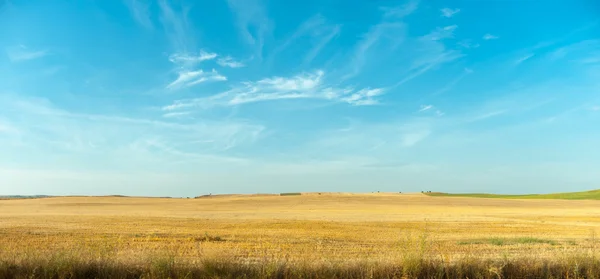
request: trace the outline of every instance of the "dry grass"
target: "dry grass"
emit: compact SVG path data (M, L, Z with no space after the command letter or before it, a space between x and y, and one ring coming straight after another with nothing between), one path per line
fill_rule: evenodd
M266 195L247 196L241 195L203 197L198 199L131 198L125 197L74 197L0 201L0 277L27 277L33 274L39 278L70 274L74 277L144 277L233 278L245 273L250 278L346 278L382 277L471 278L524 278L523 274L536 274L548 278L599 278L600 264L596 257L596 232L600 224L600 201L532 200L514 200L427 196L419 194L323 194L278 196Z

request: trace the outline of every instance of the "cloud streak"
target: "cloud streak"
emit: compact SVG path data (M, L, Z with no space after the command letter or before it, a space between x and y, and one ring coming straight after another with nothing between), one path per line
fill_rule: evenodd
M369 30L357 44L354 51L350 66L350 72L342 78L345 79L349 79L359 74L367 61L367 57L372 50L384 36L395 42L392 44L398 44L398 42L404 40L405 36L406 28L405 24L398 22L390 23L385 22L372 26Z
M227 57L222 57L217 60L217 64L218 64L223 67L237 68L241 68L246 66L245 64L239 61L237 61L233 58L230 56L225 56Z
M499 37L488 33L489 34L485 34L482 38L484 40L492 40L499 39Z
M305 57L304 60L304 64L308 64L313 61L325 46L338 35L341 29L341 25L336 25L332 27L331 26L329 34L323 37L309 52Z
M260 61L263 56L263 49L265 42L265 38L271 31L272 25L260 0L228 0L229 7L234 13L237 19L238 28L240 33L247 43L254 46L256 58Z
M242 145L250 144L257 140L264 127L242 121L201 119L191 124L183 124L175 122L111 115L75 113L57 107L48 100L3 95L0 104L0 118L5 114L20 131L20 139L26 148L39 148L47 153L39 155L54 158L48 153L59 153L65 156L73 156L72 163L81 160L90 163L88 156L104 162L108 160L139 159L145 164L155 162L171 162L183 159L213 160L229 158L224 152ZM39 119L44 119L43 124Z
M196 64L204 61L211 60L215 59L218 55L215 53L207 52L203 50L201 50L198 55L193 55L185 53L176 53L169 56L169 61L176 64L183 65L187 65L192 66Z
M427 40L438 41L444 39L453 38L454 36L454 31L459 27L456 25L449 25L451 26L439 27L435 29L435 30L428 34L422 37L422 39Z
M149 3L145 1L139 0L126 0L125 2L137 23L145 28L149 29L153 29L153 25L150 14L149 7Z
M393 7L382 7L379 9L383 11L383 16L386 18L403 18L415 12L418 8L420 0L408 0L404 5Z
M225 76L221 75L214 69L208 73L202 70L192 71L182 71L178 73L178 78L167 86L167 89L173 89L189 87L205 82L214 81L226 81L227 79Z
M172 46L176 52L182 53L186 53L191 49L195 49L194 43L195 43L193 35L192 28L188 23L187 16L187 9L181 6L181 11L176 10L165 0L159 0L158 2L161 13L160 14L160 20L164 28L166 34Z
M163 111L179 111L192 108L201 109L217 106L234 106L252 103L270 101L290 99L318 99L345 103L356 106L373 105L378 103L376 97L384 94L385 90L381 88L365 88L361 89L347 88L341 88L329 86L323 82L325 73L322 71L317 71L313 73L305 73L286 78L282 77L275 77L263 79L252 82L245 82L227 91L208 97L175 101L173 104L163 107Z
M320 39L310 50L306 55L303 62L306 64L310 63L329 42L339 34L341 25L328 24L326 19L320 13L311 17L305 21L280 45L269 55L271 60L281 52L283 51L300 38L307 37L318 39Z
M456 14L460 12L460 9L458 9L444 8L440 10L442 14L443 17L450 18Z
M49 54L49 52L45 50L34 50L30 49L23 45L19 45L19 46L7 48L6 53L8 57L11 62L19 62L37 59L41 58Z
M527 54L519 58L515 61L515 65L519 65L524 62L528 60L534 56L535 54L531 53L533 54Z

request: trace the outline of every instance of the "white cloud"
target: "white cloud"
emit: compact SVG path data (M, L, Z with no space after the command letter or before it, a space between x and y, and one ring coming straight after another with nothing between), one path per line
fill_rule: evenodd
M438 116L443 116L445 113L435 107L436 106L430 105L421 105L419 111L417 112L422 113L430 112Z
M176 64L191 65L193 65L201 62L204 61L215 59L218 55L215 53L207 52L203 50L201 50L198 55L193 55L185 53L176 53L169 56L169 61Z
M458 41L458 45L464 48L469 49L476 48L480 47L480 44L476 43L474 43L470 40L463 40L459 42Z
M189 115L192 113L188 111L184 111L182 112L170 112L163 114L163 117L168 118L178 118Z
M458 9L444 8L440 10L442 14L443 17L445 17L449 18L456 14L456 13L460 12L460 9Z
M531 58L536 54L530 53L532 54L528 54L523 56L519 58L515 61L515 64L518 65Z
M362 89L354 93L347 97L340 97L340 101L341 100L350 104L359 106L364 105L371 105L378 104L378 101L374 97L384 94L384 90L381 88L377 88L375 89Z
M247 66L243 63L239 61L235 61L232 57L228 56L217 59L217 62L220 66L234 68L239 68Z
M593 111L600 111L600 106L596 105L598 106L592 106L590 109Z
M372 89L368 88L357 90L350 88L341 88L329 86L323 83L324 71L317 71L313 73L305 73L286 78L282 77L277 77L267 78L252 82L245 82L227 91L208 97L185 100L179 100L170 105L163 107L164 111L175 111L194 107L201 108L206 108L214 106L232 106L264 101L270 101L288 99L317 99L341 102L359 106L362 105L372 105L377 103L376 97L384 93L384 89L378 88Z
M420 110L419 108L419 112L422 112L427 111L434 108L434 106L432 105L421 105Z
M126 0L125 2L132 14L135 20L141 25L146 28L151 29L153 28L153 24L150 15L149 7L149 3L145 1L139 0Z
M37 59L45 56L49 54L47 50L32 50L22 45L11 47L6 49L6 53L8 57L11 62L17 62Z
M415 12L418 8L420 0L408 0L407 3L401 6L393 7L383 7L379 8L384 12L384 17L389 17L402 18L407 16Z
M489 34L485 34L482 38L482 39L487 40L492 40L497 39L500 37L487 33Z
M457 28L459 26L455 25L449 25L451 26L440 27L428 34L422 37L424 39L429 40L436 41L449 38L453 38L454 36L454 32Z
M189 87L201 83L211 81L226 81L227 79L225 76L221 75L214 69L212 71L206 72L202 70L192 71L180 71L178 74L178 78L167 86L167 88L172 89L185 87Z

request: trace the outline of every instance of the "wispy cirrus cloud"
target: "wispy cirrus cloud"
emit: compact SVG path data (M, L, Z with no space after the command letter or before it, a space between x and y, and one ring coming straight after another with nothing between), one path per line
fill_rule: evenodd
M368 32L364 34L363 38L356 44L353 56L350 60L350 71L341 78L348 79L358 75L369 61L369 58L380 57L386 53L395 53L401 45L404 53L396 55L397 59L404 59L399 63L411 65L404 72L400 81L396 82L396 86L403 84L423 74L439 65L452 61L462 56L459 51L448 49L442 41L449 38L453 38L458 25L451 25L437 28L429 33L419 37L411 37L407 36L407 24L396 21L390 21L385 15L383 21L371 27ZM397 14L401 17L415 11L418 5L418 1L413 1L398 9L402 11ZM381 46L384 39L387 47L383 50ZM384 9L385 13L389 9Z
M294 76L286 78L282 77L277 77L267 78L252 82L245 82L227 91L208 97L175 101L173 104L163 107L163 111L177 111L186 110L194 108L201 109L216 106L236 106L251 103L280 100L289 99L318 99L345 103L356 106L373 105L378 103L376 97L381 95L386 91L381 88L372 88L355 89L350 87L344 88L335 87L325 84L323 80L325 74L322 70L311 73L304 73Z
M286 39L270 54L270 60L275 59L273 58L283 51L299 39L303 37L311 37L319 40L310 50L306 55L304 59L304 63L307 64L311 62L319 53L340 31L341 25L328 23L325 17L320 14L316 14L306 20Z
M499 39L499 37L488 33L486 34L481 38L484 40L492 40Z
M272 27L272 23L268 17L264 7L262 1L258 0L228 0L229 7L236 14L238 29L242 36L247 42L255 47L255 55L258 60L262 60L263 54L263 49L266 37L271 31Z
M186 53L193 49L196 49L195 43L195 39L193 35L192 29L187 18L187 12L189 8L181 6L180 5L179 10L173 8L167 0L159 0L158 2L161 13L160 14L160 20L163 26L165 32L172 46L176 52L182 53Z
M6 53L8 57L11 62L18 62L37 59L45 56L50 53L46 50L34 50L27 47L23 45L18 46L10 47L6 49Z
M467 121L471 122L478 121L479 121L494 117L501 115L502 115L508 112L508 110L504 109L500 110L492 111L481 113L483 114L476 115Z
M135 160L144 164L175 162L181 160L238 160L223 153L236 147L252 143L257 140L264 127L243 121L202 119L191 124L106 114L96 114L78 113L63 109L46 99L18 96L0 95L0 117L7 117L20 132L20 140L23 147L43 150L47 153L40 154L40 162L59 153L63 156L70 156L72 162L90 162L90 156L104 164L108 162L118 163L124 158ZM38 120L44 119L43 124ZM4 141L0 136L0 142Z
M148 1L140 0L125 0L125 3L128 7L134 19L142 26L148 29L153 29L153 25L149 9L150 4Z
M600 54L599 50L600 48L600 39L596 40L585 40L574 43L561 47L557 48L549 53L549 57L555 60L560 59L566 57L578 57L585 56L585 58L589 58L587 56L591 54L595 54L596 55Z
M220 74L214 69L212 71L206 72L202 70L193 71L189 71L183 70L178 73L178 78L167 86L168 89L174 89L179 88L190 87L204 82L215 81L226 81L227 79L226 77Z
M382 22L371 27L367 33L363 37L356 45L354 51L350 64L350 72L343 77L343 79L349 79L359 74L367 61L368 56L380 41L384 38L389 39L391 44L399 44L406 38L406 24L399 22Z
M515 65L518 65L526 61L535 56L535 54L531 53L529 54L527 54L515 60Z
M440 10L442 14L443 17L449 18L460 12L460 9L456 8L457 9L446 8L444 8Z
M439 27L437 28L428 34L422 37L422 39L436 41L444 39L453 38L454 36L454 31L459 27L456 25L449 25L451 26Z
M468 75L473 73L473 69L465 68L464 71L453 79L443 87L431 94L431 98L432 97L438 96L450 90L451 89L463 79L468 76Z
M419 113L423 113L427 112L427 113L431 112L438 116L443 116L445 113L435 107L436 106L430 105L421 105L419 110L418 111Z
M466 39L468 40L463 40L459 42L458 41L458 45L466 49L469 49L481 47L479 43L472 42L472 40L470 40Z
M217 81L227 81L226 77L218 73L218 71L214 69L210 71L205 71L201 69L197 69L197 64L198 64L204 61L216 59L218 54L201 50L198 55L194 55L185 53L177 53L170 56L169 60L177 66L177 73L178 77L172 82L165 87L168 89L178 89L193 86L204 82Z
M394 18L403 18L415 12L418 8L420 1L418 0L408 0L404 5L393 7L380 7L380 10L384 11L383 12L383 16L387 18L393 17Z
M217 60L217 64L218 64L223 67L237 68L241 68L246 66L243 62L239 61L236 61L233 57L229 56L224 56L226 57L222 57Z
M447 48L443 41L445 39L454 37L454 33L457 28L456 24L451 26L439 27L427 34L422 36L411 42L411 44L419 49L411 58L411 64L402 79L399 80L394 86L399 86L407 82L424 74L440 65L451 62L463 56L461 52L456 50Z
M196 64L204 61L211 60L215 59L218 55L216 53L208 52L204 50L201 50L198 55L195 55L187 53L176 53L169 56L169 60L173 63L178 64L183 66L185 65L192 66Z
M336 25L327 27L328 31L327 35L323 36L319 42L308 52L304 59L304 64L308 64L313 61L325 46L336 37L339 33L341 29L341 25Z
M183 117L188 116L192 113L188 111L183 111L181 112L170 112L163 114L163 117L168 118L179 118Z
M435 107L432 105L421 105L420 110L419 108L419 112L424 112L432 109Z
M420 117L407 119L396 119L384 122L371 122L355 121L349 126L342 129L331 129L314 135L314 137L303 140L303 145L294 148L304 154L308 154L312 158L318 158L322 160L351 161L360 165L385 162L396 161L405 154L406 150L416 147L433 134L435 128L431 120Z

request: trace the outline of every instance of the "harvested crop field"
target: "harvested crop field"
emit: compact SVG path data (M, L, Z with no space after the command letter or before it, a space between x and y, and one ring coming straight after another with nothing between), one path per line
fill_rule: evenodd
M401 272L388 277L415 275L406 268L407 263L417 261L421 267L433 262L451 267L468 262L490 261L481 272L493 278L498 271L489 272L490 267L502 269L514 262L556 263L564 266L565 272L576 272L570 268L574 260L596 267L597 233L600 228L600 201L494 199L455 197L436 197L419 194L380 193L376 194L346 194L313 193L298 195L237 195L204 197L196 199L119 197L64 197L0 200L0 259L6 275L9 266L17 274L26 274L25 266L34 266L33 261L56 264L57 258L87 262L110 261L112 265L142 266L160 259L189 268L212 261L240 265L246 268L275 263L283 269L295 266L334 266L375 265L379 268L402 266ZM257 277L270 277L260 270ZM145 273L138 273L157 278L156 273ZM587 278L596 271L588 268Z

